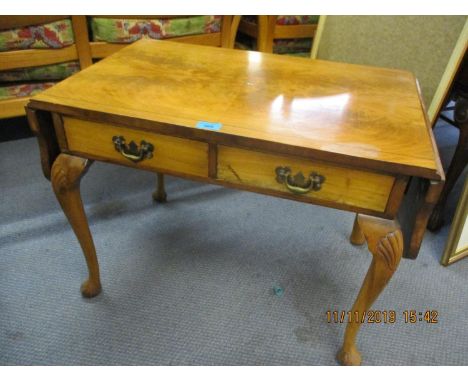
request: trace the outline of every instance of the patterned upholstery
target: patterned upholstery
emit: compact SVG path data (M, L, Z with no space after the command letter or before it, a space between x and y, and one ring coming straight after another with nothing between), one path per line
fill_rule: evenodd
M80 67L78 61L69 62L28 68L23 68L5 71L0 71L0 82L17 82L22 81L61 80L79 71Z
M92 40L113 43L130 43L142 38L164 39L182 36L220 32L221 26L222 16L195 16L190 17L167 19L122 19L91 17Z
M4 100L13 98L18 97L32 96L54 85L56 82L43 82L41 83L17 84L7 84L0 86L0 100Z
M273 53L281 54L300 55L304 54L310 56L310 53L312 45L312 38L302 38L300 39L278 39L274 40L273 49Z
M282 16L282 15L277 17L276 25L289 25L310 24L317 24L319 19L319 15L311 15L291 16Z
M56 49L65 47L74 44L74 39L71 21L67 19L57 21L41 25L30 26L14 29L0 31L0 52L4 51L26 49Z
M317 24L319 19L319 15L303 15L299 16L281 15L277 17L276 25L290 25L311 24ZM241 16L246 20L253 23L257 23L257 16L253 15Z
M0 71L0 100L11 99L17 97L22 97L31 96L40 92L52 86L58 81L63 79L78 71L80 69L78 61L43 66ZM72 26L70 18L45 24L0 31L0 52L29 49L60 49L74 44L74 38Z

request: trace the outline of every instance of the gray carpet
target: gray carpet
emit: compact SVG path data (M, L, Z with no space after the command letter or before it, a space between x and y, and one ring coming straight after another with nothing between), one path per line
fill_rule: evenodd
M336 365L335 354L341 344L345 325L326 323L326 310L350 310L371 259L365 247L352 247L348 242L354 214L167 177L168 204L155 206L151 199L155 178L153 174L96 162L82 182L82 191L101 266L103 294L89 301L80 297L79 286L87 274L81 250L40 169L38 149L34 139L0 143L0 365ZM449 229L445 227L436 235L427 233L417 261L403 260L397 273L373 308L398 311L397 324L368 325L360 331L359 344L365 365L458 365L468 363L468 341L466 297L468 293L468 258L446 268L438 265ZM439 324L404 324L401 316L404 309L439 310ZM440 140L442 154L448 159L453 149L455 129L446 129ZM461 189L458 184L446 214L449 220ZM285 288L284 296L278 297L271 291L276 284Z

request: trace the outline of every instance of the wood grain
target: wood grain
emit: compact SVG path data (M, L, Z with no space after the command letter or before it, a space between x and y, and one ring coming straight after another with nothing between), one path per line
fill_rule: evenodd
M25 106L29 101L29 97L19 97L3 100L0 103L0 118L8 118L25 115Z
M2 52L0 54L0 70L5 70L45 65L69 61L78 59L78 57L75 45L71 45L60 49L44 49L40 50L36 49L29 49L12 51Z
M286 146L347 161L357 160L370 166L384 166L391 172L419 175L440 179L441 171L437 162L437 153L426 127L424 113L418 98L416 80L412 74L402 71L266 54L203 46L186 45L182 50L178 44L166 41L142 40L123 49L108 59L98 63L32 98L45 104L119 115L194 129L199 120L223 123L223 129L215 135L224 134L257 142L261 141L280 146Z
M93 64L92 59L90 46L89 41L88 26L86 16L81 15L79 16L72 16L72 24L75 42L75 45L81 69L83 69Z
M362 240L362 235L367 242L369 250L373 257L372 261L356 300L351 310L353 318L357 312L359 318L366 314L372 305L389 281L398 267L403 251L403 237L398 222L390 220L385 220L373 217L358 214L355 224L360 225L353 230L355 237L355 241L358 245ZM343 345L337 356L339 362L344 365L360 365L361 361L361 355L357 349L356 342L357 335L361 325L361 320L352 319L352 322L348 323L346 328Z
M319 191L313 191L305 195L309 198L323 200L384 212L395 179L391 176L339 167L314 161L307 161L300 158L275 155L223 146L218 146L218 179L234 183L241 183L247 185L290 193L283 184L277 183L275 169L279 166L285 166L290 167L293 173L302 172L305 177L312 172L316 172L325 177L325 181Z
M60 150L55 132L51 115L48 111L36 110L26 107L25 109L29 125L32 131L38 140L40 154L40 158L43 174L49 180L51 176L51 168L55 160L60 153Z
M208 144L196 141L192 141L163 135L141 132L122 127L64 117L63 122L69 151L81 154L91 154L99 156L139 168L154 170L171 170L178 173L208 177ZM115 148L112 140L113 136L123 136L128 144L133 140L138 146L142 139L154 145L153 157L142 161L135 164L122 156Z
M274 34L274 39L309 38L314 37L317 29L317 24L301 24L297 25L275 25Z
M81 289L82 295L88 298L93 297L99 294L101 290L99 267L93 240L89 228L81 198L80 189L80 181L82 177L87 171L92 162L86 159L72 156L65 154L60 154L55 161L52 167L52 173L51 180L53 189L58 200L79 242L84 254L88 268L89 276L87 280L82 284Z

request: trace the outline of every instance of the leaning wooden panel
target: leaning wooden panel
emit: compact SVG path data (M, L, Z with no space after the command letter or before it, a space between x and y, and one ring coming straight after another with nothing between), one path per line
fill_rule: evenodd
M280 183L277 172L277 168L290 168L293 176L300 172L305 176L305 184L310 173L315 173L324 178L319 190L312 190L304 194L309 198L323 200L363 208L380 212L384 211L394 183L394 177L385 175L346 168L306 160L299 158L275 155L223 146L218 146L218 164L217 175L220 180L290 193L298 191L284 182Z
M208 173L208 144L159 134L154 134L106 124L63 117L63 124L69 151L80 154L88 154L127 165L133 165L140 168L153 170L169 170L176 173L207 177ZM128 146L133 141L137 145L141 145L141 141L145 141L153 146L151 157L147 157L138 162L132 161L117 151L114 137L124 137L123 144Z

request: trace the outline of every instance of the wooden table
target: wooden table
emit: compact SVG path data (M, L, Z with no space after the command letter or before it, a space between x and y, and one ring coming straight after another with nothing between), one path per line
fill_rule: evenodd
M409 72L307 59L150 40L141 40L34 97L26 108L31 127L38 137L44 174L50 179L55 193L83 249L90 276L80 289L85 297L95 297L101 290L98 261L80 196L79 181L94 159L158 173L159 185L154 198L165 201L163 173L186 178L358 213L350 239L353 244L367 243L373 260L351 312L366 313L397 269L401 256L416 258L429 215L445 179L414 75ZM347 324L343 346L337 356L342 364L360 364L361 358L355 344L360 321ZM405 213L404 224L410 228L404 233L397 221L398 211ZM409 198L416 192L417 199ZM404 199L410 199L405 208Z

